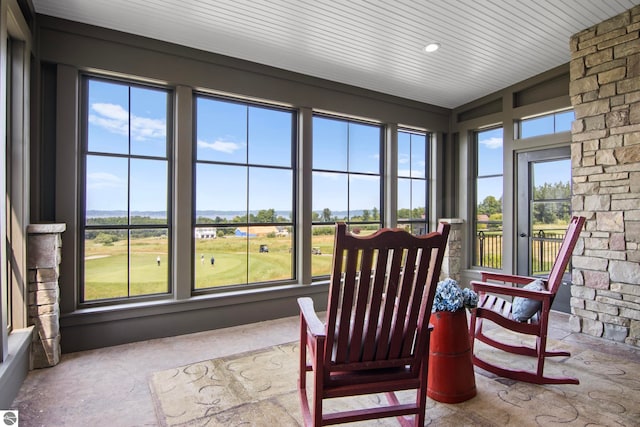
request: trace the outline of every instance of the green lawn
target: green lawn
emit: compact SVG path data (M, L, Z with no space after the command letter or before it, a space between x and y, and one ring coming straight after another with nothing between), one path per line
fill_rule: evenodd
M198 239L195 244L194 261L195 290L213 287L291 279L293 275L292 256L290 252L292 241L290 237L258 237L249 239L233 237L212 239ZM100 244L92 240L86 240L85 277L85 301L141 295L164 293L168 292L168 239L154 237L132 240L130 264L130 289L127 289L127 276L128 266L126 241L119 241L109 245ZM313 245L321 249L322 255L313 255L312 270L314 275L329 274L332 258L333 236L328 236L314 236ZM260 245L268 245L269 252L260 253ZM212 255L215 259L214 267L210 261ZM160 265L156 264L159 255Z

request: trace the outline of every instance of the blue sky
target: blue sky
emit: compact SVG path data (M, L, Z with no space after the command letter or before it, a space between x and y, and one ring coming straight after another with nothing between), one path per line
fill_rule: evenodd
M292 210L292 161L291 142L295 116L289 111L251 106L199 97L196 103L196 155L199 162L196 167L196 210L257 210L273 208L280 212ZM89 83L88 126L88 151L93 152L127 155L131 143L131 154L147 157L132 160L130 173L125 158L89 155L87 159L87 210L126 210L129 190L132 211L166 211L168 164L167 157L167 92L158 89L135 87L94 80ZM313 120L313 211L320 211L325 208L338 211L380 208L380 159L381 127L318 116ZM425 207L425 176L427 172L424 154L427 139L422 135L401 132L398 139L399 208ZM479 175L502 174L502 129L480 132L479 145ZM522 134L534 135L542 129L568 130L573 116L565 114L550 118L528 120ZM502 194L501 178L487 178L479 191L479 201L490 194L499 198ZM540 168L549 179L568 180L566 173L557 175L559 167ZM260 166L248 168L236 166L248 163ZM206 161L225 163L212 164Z

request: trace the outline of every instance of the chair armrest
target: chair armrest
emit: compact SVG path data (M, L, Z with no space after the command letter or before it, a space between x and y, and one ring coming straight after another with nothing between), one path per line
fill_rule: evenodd
M500 281L506 283L523 284L527 284L537 279L533 277L505 274L501 273L481 271L481 282L486 282L490 280ZM546 283L546 279L542 279L545 283Z
M326 336L324 324L320 320L317 315L314 309L313 299L306 297L297 299L300 310L300 313L304 320L307 325L308 330L313 336L318 337L322 337Z
M471 281L470 283L474 291L475 291L481 294L488 293L517 297L521 297L539 300L544 300L549 298L553 295L548 291L540 291L507 286L498 284L475 281Z

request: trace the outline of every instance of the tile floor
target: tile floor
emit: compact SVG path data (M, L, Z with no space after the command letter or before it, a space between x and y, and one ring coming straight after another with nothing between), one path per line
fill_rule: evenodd
M154 372L199 361L252 350L297 340L298 334L298 317L290 317L258 323L168 338L159 339L63 355L60 363L55 367L31 371L14 402L13 409L19 409L20 426L115 426L119 427L138 426L156 426L157 421L149 387L149 376ZM640 349L618 343L569 332L567 315L553 313L549 334L551 338L594 348L601 352L625 357L640 364Z

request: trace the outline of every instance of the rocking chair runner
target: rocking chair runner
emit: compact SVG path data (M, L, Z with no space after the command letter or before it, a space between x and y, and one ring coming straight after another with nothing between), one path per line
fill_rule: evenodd
M450 226L442 222L437 231L424 236L414 236L400 229L383 229L368 237L357 237L346 231L346 224L338 223L336 230L326 325L315 314L311 298L300 298L300 364L299 393L305 426L317 426L397 416L403 426L424 426L426 406L429 340L431 330L429 319ZM323 414L323 399L369 394L385 393L390 405ZM416 402L401 405L394 391L416 389ZM308 400L306 388L307 371L313 372L312 401ZM404 416L416 414L413 425Z
M487 282L496 281L506 284L527 285L537 278L486 272L482 272L481 281L472 281L471 285L479 295L478 307L472 311L470 326L472 360L475 365L503 377L521 381L539 384L579 384L578 379L566 377L558 378L544 376L544 364L546 356L570 356L570 352L560 351L547 351L546 347L549 316L551 307L585 220L585 217L572 217L556 259L553 265L548 279L542 281L546 286L546 290L536 290L513 287ZM537 357L537 367L535 372L520 370L513 368L498 366L478 357L474 352L475 339L501 350L515 354ZM483 330L483 319L489 320L506 329L524 334L536 336L535 348L509 344L487 336ZM526 299L524 304L539 301L540 306L534 316L524 323L513 314L512 303L495 295Z

